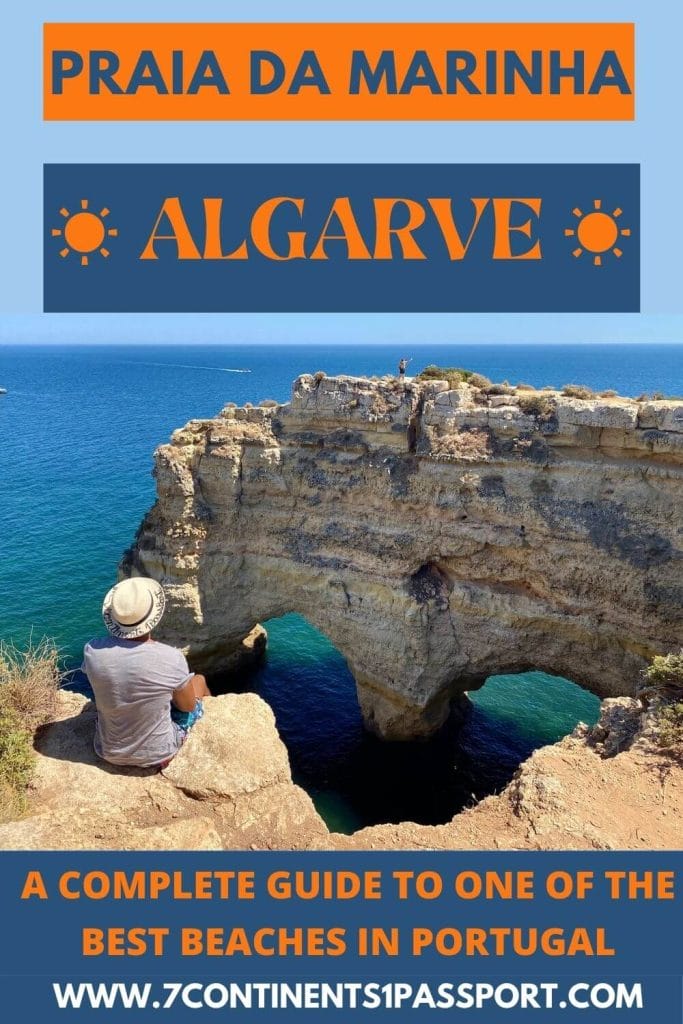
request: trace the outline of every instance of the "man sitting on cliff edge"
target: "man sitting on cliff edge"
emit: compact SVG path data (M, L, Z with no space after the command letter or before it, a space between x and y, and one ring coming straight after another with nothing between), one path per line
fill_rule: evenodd
M191 672L181 650L153 640L152 631L159 623L165 610L165 595L160 584L148 578L130 578L120 582L107 593L102 610L103 618L110 636L91 640L84 648L83 669L93 690L97 712L94 748L99 757L115 765L145 767L164 767L180 749L191 727L203 714L202 697L211 696L204 677Z

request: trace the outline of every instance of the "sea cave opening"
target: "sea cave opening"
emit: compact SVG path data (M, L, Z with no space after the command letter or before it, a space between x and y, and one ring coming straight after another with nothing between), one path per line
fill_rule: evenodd
M471 697L465 715L454 713L436 735L425 741L390 743L381 740L364 730L353 677L340 651L302 616L292 613L263 623L268 633L268 648L263 664L240 677L238 685L229 688L254 691L272 706L280 735L288 748L294 781L308 792L330 829L350 834L369 825L407 821L433 825L448 822L459 811L490 794L502 791L522 761L540 746L555 742L572 731L579 721L593 724L599 715L599 699L567 679L536 671L490 677Z

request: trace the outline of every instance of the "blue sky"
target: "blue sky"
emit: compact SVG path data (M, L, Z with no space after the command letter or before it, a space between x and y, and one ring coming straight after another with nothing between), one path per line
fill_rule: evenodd
M190 343L219 344L379 344L490 343L678 343L683 342L683 316L656 315L546 316L535 315L355 314L337 314L167 315L41 315L12 314L0 316L0 344L65 344L186 344Z
M115 5L72 0L34 0L29 4L8 4L3 12L2 60L0 70L4 138L12 140L0 167L3 207L0 224L3 258L0 279L0 340L7 342L110 341L359 341L365 343L406 339L413 341L674 341L683 339L683 305L681 298L680 240L683 235L683 204L678 200L682 143L677 121L681 95L679 46L683 30L683 4L626 0L577 0L561 5L531 0L480 0L476 4L453 0L384 0L329 0L325 5L307 0L192 0L118 0ZM417 158L422 162L640 162L642 166L642 314L629 316L351 315L100 316L40 315L42 242L41 199L43 162L231 162L406 162ZM635 21L637 26L637 120L632 123L379 123L43 123L41 117L41 33L43 20L107 20L288 20L403 21L512 20Z

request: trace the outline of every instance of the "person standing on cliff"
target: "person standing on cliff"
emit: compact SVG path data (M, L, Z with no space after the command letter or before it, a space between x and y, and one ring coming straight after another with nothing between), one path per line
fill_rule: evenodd
M194 723L203 715L202 698L211 696L205 678L190 671L184 655L176 648L153 640L152 632L160 622L165 610L165 595L160 583L148 578L130 578L120 582L107 593L103 603L102 614L109 636L91 640L84 648L83 669L92 687L97 711L94 748L98 757L117 766L164 767L180 749Z
M401 358L398 365L399 377L401 379L405 378L406 371L408 365L411 360L405 358Z

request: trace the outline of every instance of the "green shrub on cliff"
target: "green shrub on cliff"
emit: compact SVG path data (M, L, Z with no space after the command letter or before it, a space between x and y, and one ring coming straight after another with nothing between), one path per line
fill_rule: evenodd
M473 372L462 368L448 367L440 367L431 363L417 375L416 379L421 381L440 380L446 380L453 389L459 384L467 382L473 376Z
M37 644L32 644L23 652L6 643L0 643L0 706L4 709L8 708L15 712L21 726L31 733L51 719L55 711L56 695L60 685L59 656L57 649L50 641L45 640Z
M683 755L683 650L678 653L656 656L644 673L644 685L638 693L644 704L653 706L657 738L660 746L677 755Z
M472 373L468 380L469 384L481 390L488 391L493 386L491 380L482 374L476 373Z
M683 702L677 702L665 706L661 709L659 719L659 744L664 748L672 751L683 752Z
M562 394L567 397L583 400L589 400L595 397L595 392L587 386L572 384L567 384L562 389Z
M526 414L548 419L555 410L555 404L553 400L546 395L540 394L526 394L519 397L519 408Z
M54 714L59 681L58 652L52 643L45 641L22 652L9 645L0 644L0 820L10 820L23 810L25 792L33 773L33 737L36 729L50 720Z
M10 708L0 710L0 821L9 820L19 811L23 810L24 792L32 778L34 765L31 734L22 727L19 716Z
M644 673L645 686L641 692L654 695L655 693L663 696L683 699L683 650L678 653L670 653L666 655L656 655Z

